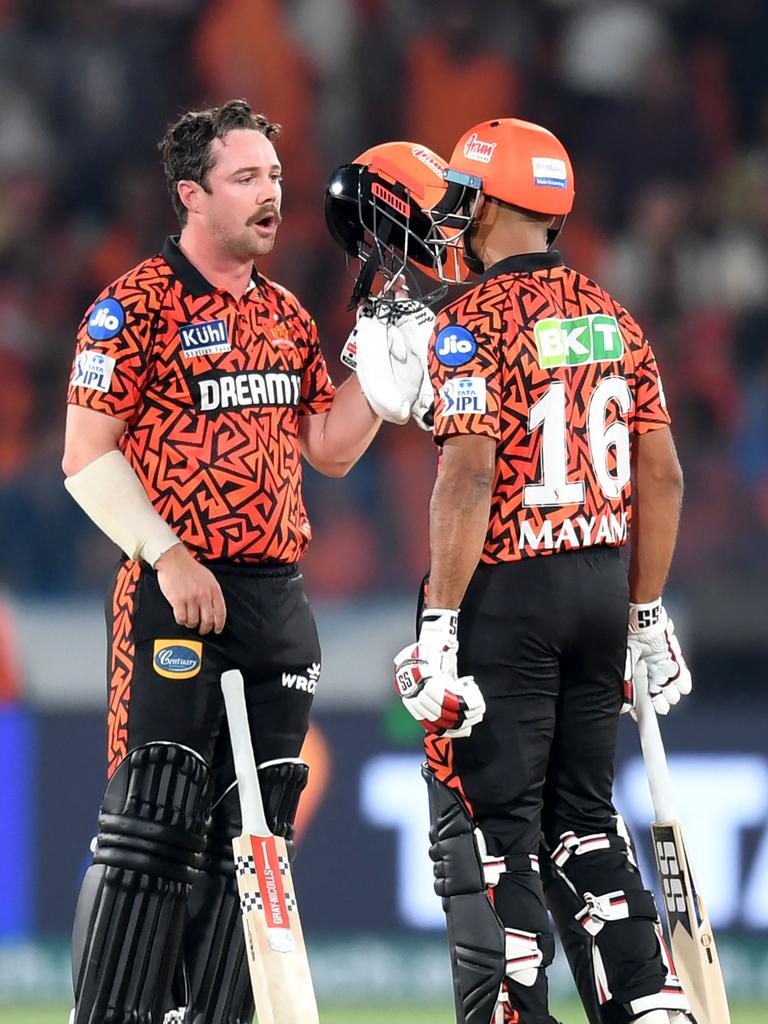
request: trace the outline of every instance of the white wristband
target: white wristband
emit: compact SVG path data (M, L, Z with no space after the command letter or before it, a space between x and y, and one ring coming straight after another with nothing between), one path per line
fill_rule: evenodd
M65 479L65 488L96 525L133 560L142 559L152 566L166 550L178 543L179 539L154 508L138 477L121 452L115 449L99 457L75 474Z

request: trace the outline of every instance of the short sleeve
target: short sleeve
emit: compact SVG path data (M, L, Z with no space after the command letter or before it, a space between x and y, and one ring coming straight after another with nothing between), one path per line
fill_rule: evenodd
M435 398L434 439L439 445L445 437L461 434L481 435L498 439L500 435L501 369L499 362L499 340L491 330L487 317L481 313L466 314L452 307L438 315L429 347L429 370Z
M152 318L139 292L132 290L129 304L119 298L119 283L105 290L88 309L78 329L76 349L68 391L68 403L89 408L130 422L135 416L146 381Z
M660 374L654 354L648 342L645 338L637 354L636 365L635 422L635 431L640 434L670 425L670 420Z
M302 375L300 400L298 406L299 415L310 415L326 412L331 406L335 393L335 389L320 347L316 323L312 318L309 329L307 361Z

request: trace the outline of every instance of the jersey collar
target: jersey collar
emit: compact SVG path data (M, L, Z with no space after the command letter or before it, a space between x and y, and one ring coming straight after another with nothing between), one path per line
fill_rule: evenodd
M165 241L162 252L162 256L171 268L175 276L180 280L186 291L196 298L211 294L219 290L211 284L189 260L178 246L179 236L170 236ZM259 284L259 275L254 266L252 273L252 277L245 294L247 294Z
M563 260L559 251L555 250L550 251L518 254L504 258L491 266L481 275L480 280L485 281L498 276L514 273L528 273L555 268L563 265Z

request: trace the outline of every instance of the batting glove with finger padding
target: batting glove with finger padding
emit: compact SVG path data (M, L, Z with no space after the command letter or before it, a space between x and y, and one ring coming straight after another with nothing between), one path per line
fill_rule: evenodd
M423 657L418 644L411 644L399 652L394 658L394 676L395 688L409 713L420 723L427 733L457 738L469 735L473 727L481 721L485 712L485 702L473 676L456 677L442 671Z
M630 610L626 675L633 686L644 684L641 675L646 674L648 691L655 710L658 714L664 715L692 690L692 679L674 630L673 622L668 616L660 599L646 604L630 603Z

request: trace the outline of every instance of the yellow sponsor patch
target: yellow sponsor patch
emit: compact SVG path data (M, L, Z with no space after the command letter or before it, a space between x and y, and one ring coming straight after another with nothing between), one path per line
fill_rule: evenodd
M153 664L154 669L157 674L166 678L177 679L189 679L199 674L202 664L202 642L190 640L155 639L154 643Z

